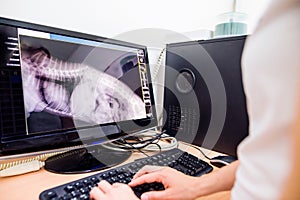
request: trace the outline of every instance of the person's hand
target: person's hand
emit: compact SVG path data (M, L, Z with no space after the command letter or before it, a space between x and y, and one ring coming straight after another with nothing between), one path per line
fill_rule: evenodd
M129 184L129 186L133 187L144 183L148 183L159 182L163 184L166 190L160 191L152 191L143 193L140 200L166 200L170 199L175 200L179 200L186 199L184 200L193 199L197 198L197 193L195 185L198 178L194 177L188 176L174 169L167 167L149 166L145 166L139 171L135 175L132 180Z
M111 185L111 184L104 180L103 180L99 182L98 187L95 187L91 190L90 195L90 199L97 200L117 200L121 199L132 200L138 200L138 197L137 197L129 186L125 184L119 183L115 183Z

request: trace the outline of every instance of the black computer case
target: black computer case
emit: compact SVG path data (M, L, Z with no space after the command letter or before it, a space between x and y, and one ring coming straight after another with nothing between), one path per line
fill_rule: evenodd
M241 59L246 36L238 36L233 37L168 44L166 50L165 82L164 99L163 129L169 134L180 140L195 144L210 149L236 156L237 145L248 135L248 117L245 97L242 79Z

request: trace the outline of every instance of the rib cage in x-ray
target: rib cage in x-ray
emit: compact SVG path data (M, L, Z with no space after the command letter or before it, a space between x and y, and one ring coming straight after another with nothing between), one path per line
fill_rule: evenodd
M30 50L22 50L22 74L26 112L28 118L31 112L37 112L44 111L61 116L66 116L92 123L104 123L131 119L145 117L145 106L141 98L132 91L127 85L115 78L102 72L83 64L67 62L51 57L45 48Z

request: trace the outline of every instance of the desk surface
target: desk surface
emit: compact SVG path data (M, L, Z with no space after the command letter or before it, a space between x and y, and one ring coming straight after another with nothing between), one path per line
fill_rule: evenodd
M40 193L45 190L71 181L89 176L93 174L99 173L99 171L95 172L81 174L65 175L52 173L42 169L38 171L11 177L0 178L0 199L21 200L31 200L38 199ZM198 199L205 200L222 200L229 199L230 195L230 192L222 192L200 198ZM202 159L207 161L201 154L199 151L194 148L188 146L180 143L179 148L186 151L191 153ZM133 161L138 158L144 157L144 154L138 153L133 153L131 157L125 162L120 165L122 165ZM211 157L218 155L218 153L211 151L204 150L205 154Z

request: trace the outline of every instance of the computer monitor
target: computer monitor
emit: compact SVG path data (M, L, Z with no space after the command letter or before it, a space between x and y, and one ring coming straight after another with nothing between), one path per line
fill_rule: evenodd
M164 103L164 130L171 135L177 137L178 139L233 156L237 156L237 147L242 140L248 135L248 114L246 104L246 99L243 86L242 75L241 61L244 44L247 37L246 35L232 37L168 44L166 48L166 61L165 80Z
M150 129L157 126L156 114L146 47L139 45L105 38L93 35L4 18L0 18L0 142L0 157L18 155L31 152L53 150L79 145L88 146L100 157L108 153L109 161L121 154L128 158L128 152L119 151L114 154L112 149L99 149L101 144L141 131ZM89 171L102 167L97 163L90 166L86 165L81 169L55 169L68 173L74 172ZM79 160L88 152L81 149L68 154L70 160L70 155ZM47 166L59 164L52 160ZM61 161L62 165L66 165L69 161ZM109 164L116 164L122 161L122 157L117 162Z

